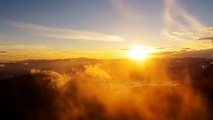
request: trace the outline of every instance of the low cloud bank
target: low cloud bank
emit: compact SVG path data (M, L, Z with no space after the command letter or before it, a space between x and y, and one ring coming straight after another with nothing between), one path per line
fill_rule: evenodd
M203 86L210 85L204 81L209 81L200 78L199 85L192 76L192 72L186 67L178 67L167 61L163 61L144 63L134 63L130 61L103 61L105 62L92 63L84 65L81 67L73 66L69 72L60 72L53 69L45 69L31 68L29 73L0 81L0 90L1 94L0 105L0 118L12 119L49 120L99 120L147 120L156 119L160 120L171 119L177 120L190 119L212 119L210 104L208 100L208 94L203 94L205 90L204 90ZM204 83L201 86L200 83Z

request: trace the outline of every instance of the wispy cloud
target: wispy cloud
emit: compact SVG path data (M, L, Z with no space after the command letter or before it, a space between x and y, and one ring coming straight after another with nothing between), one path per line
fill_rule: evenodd
M205 32L209 33L207 35L203 37L203 36L199 38L199 40L206 41L208 41L213 42L213 27L207 27L203 30L205 30Z
M0 45L0 51L1 49L14 50L32 50L37 49L35 50L42 49L40 50L44 49L48 49L48 47L43 45L25 45L19 44L16 44L12 45ZM0 53L4 52L5 53L9 52L4 50L3 50L1 51L0 52Z
M126 4L128 1L129 0L110 0L112 4L119 14L123 17L129 19L140 19L142 18L141 11L140 12L140 13L133 8ZM130 0L129 2L131 2Z
M203 40L206 41L204 40L209 41L213 42L213 37L202 37L204 38L199 38L199 40Z
M100 41L113 41L117 42L126 40L123 37L114 35L109 35L101 33L88 31L84 31L72 29L59 28L55 27L46 26L34 24L27 23L15 22L7 22L7 24L13 27L16 27L27 31L28 32L32 32L30 33L35 34L44 37L60 39L73 40L83 40Z
M132 49L126 48L122 48L119 50L122 50L127 51Z
M52 49L48 47L47 46L39 45L29 45L19 44L15 44L7 45L9 44L3 45L4 44L0 45L0 61L20 60L32 58L39 58L43 54L49 52L46 50ZM47 55L46 56L47 58Z
M192 40L199 39L200 37L208 35L210 33L205 30L206 26L203 24L197 19L185 10L182 6L177 3L177 0L163 0L165 1L165 5L164 18L166 24L166 28L163 30L163 34L168 37L173 38L181 38L187 40Z
M191 50L191 48L181 48L181 51L184 51Z
M210 28L205 28L205 31L210 33L213 34L213 27L208 27Z

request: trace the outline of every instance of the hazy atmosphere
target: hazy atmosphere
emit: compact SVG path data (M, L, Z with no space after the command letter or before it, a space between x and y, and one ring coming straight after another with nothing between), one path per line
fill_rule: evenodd
M3 120L213 120L213 114L213 19L212 10L213 0L0 0L0 119Z
M110 59L113 58L127 58L125 49L131 49L138 45L151 49L151 53L168 52L192 51L212 49L212 36L213 16L211 15L213 0L129 0L92 0L88 1L84 0L14 0L1 0L0 6L0 39L1 61L13 60L36 59L51 59L77 57L104 58ZM213 57L209 55L208 57Z

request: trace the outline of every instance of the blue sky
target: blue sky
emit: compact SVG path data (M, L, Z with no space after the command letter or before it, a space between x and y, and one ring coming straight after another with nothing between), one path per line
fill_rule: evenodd
M131 48L134 45L142 45L146 46L177 49L185 48L198 49L209 49L212 45L212 39L207 39L197 40L201 38L212 38L212 32L211 28L213 24L212 6L213 2L212 0L1 0L0 5L0 50L13 51L11 54L20 54L15 51L21 48L16 46L21 46L23 52L24 50L24 45L26 48L32 48L28 51L39 51L41 52L49 50L60 53L60 51L68 50L73 51L119 51L119 49Z

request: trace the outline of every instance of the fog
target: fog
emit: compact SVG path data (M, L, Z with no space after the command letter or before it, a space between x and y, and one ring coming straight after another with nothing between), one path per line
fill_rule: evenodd
M212 71L206 71L212 67L211 60L201 59L190 60L180 59L147 60L141 61L119 60L101 60L80 59L76 60L36 61L28 61L27 65L23 62L11 64L7 63L0 69L1 75L5 75L0 81L1 98L0 101L0 114L2 119L41 120L157 120L203 120L212 119L212 94L211 75ZM9 68L10 67L14 68L21 65L19 72ZM12 78L8 73L13 73Z

